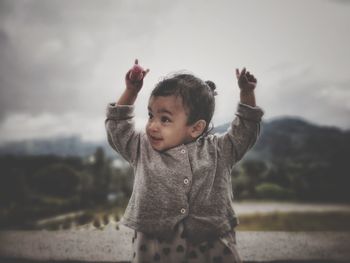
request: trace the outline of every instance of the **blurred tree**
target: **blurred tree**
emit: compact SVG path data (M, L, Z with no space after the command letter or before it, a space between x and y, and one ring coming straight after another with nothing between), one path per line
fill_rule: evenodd
M294 194L293 191L284 188L276 184L272 183L261 183L255 187L256 196L257 198L268 199L272 199L285 200L294 198Z
M109 192L109 188L112 172L110 162L111 164L111 160L106 158L103 147L97 147L95 153L93 157L93 162L91 166L91 170L93 175L93 186L94 190L93 193L93 198L96 203L104 203L107 201L107 197Z
M37 171L32 177L30 182L28 182L32 189L38 194L50 195L59 197L68 198L72 196L77 194L80 189L80 178L79 173L69 166L61 163L51 164Z
M234 168L231 174L232 177L233 191L238 199L247 198L252 198L256 196L255 191L255 186L264 180L265 175L267 170L267 164L263 161L251 160L247 160L238 165L237 170Z
M133 186L133 169L130 167L126 167L128 168L118 168L115 170L116 174L115 178L116 190L118 192L122 193L122 194L125 199L129 199L131 195Z

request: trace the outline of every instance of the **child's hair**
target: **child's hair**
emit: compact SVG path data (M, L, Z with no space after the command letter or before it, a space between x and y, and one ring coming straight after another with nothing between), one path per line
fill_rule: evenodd
M179 73L164 79L157 83L150 96L180 96L184 107L188 116L187 125L191 125L197 121L202 119L206 121L206 126L204 130L204 134L208 132L209 124L212 118L215 108L215 100L214 96L216 95L216 85L211 81L204 81L197 77L191 74L183 73Z

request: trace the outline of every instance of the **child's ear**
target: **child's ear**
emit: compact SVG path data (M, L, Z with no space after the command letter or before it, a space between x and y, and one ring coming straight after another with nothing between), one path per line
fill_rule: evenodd
M191 131L191 135L193 138L197 138L199 136L203 133L206 126L206 121L204 120L198 120L197 122L192 125Z

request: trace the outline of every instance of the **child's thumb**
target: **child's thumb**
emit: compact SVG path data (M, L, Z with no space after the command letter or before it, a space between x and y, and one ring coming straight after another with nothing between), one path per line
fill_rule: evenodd
M239 70L240 69L236 68L236 75L237 79L239 79L240 73L239 74Z

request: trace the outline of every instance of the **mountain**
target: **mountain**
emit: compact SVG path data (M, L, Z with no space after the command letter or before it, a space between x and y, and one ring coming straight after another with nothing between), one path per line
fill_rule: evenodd
M109 146L107 140L98 142L90 142L84 141L77 135L66 137L58 137L46 139L39 139L27 140L11 142L4 144L0 146L0 155L10 154L15 155L49 155L68 156L72 156L87 157L93 154L96 150L96 148L101 147L103 148L107 156L114 159L114 158L118 157L117 153Z
M293 158L293 159L304 158L310 158L322 161L326 159L342 158L343 155L350 156L350 130L344 131L336 127L320 126L313 124L298 118L284 117L262 123L260 136L254 147L248 153L244 159L275 160ZM60 137L48 139L44 139L26 140L8 143L0 146L0 155L10 154L19 155L45 155L52 154L62 156L76 156L85 157L94 153L97 147L102 147L109 158L118 158L117 153L111 148L106 140L95 142L84 141L78 136L71 136L69 137ZM221 133L226 131L230 125L228 123L215 127L214 132Z
M270 198L313 201L342 202L350 202L350 192L348 188L350 181L348 169L348 159L350 155L350 130L345 131L335 127L318 126L298 118L280 118L261 123L261 133L256 144L232 170L232 179L233 190L237 199L254 198ZM108 144L107 139L99 142L86 142L75 136L64 138L58 138L13 142L0 146L0 155L12 154L17 155L48 155L88 157L95 153L98 147L102 148L106 156L113 160L119 158L117 154ZM214 128L213 132L223 132L228 129L229 123ZM11 163L8 172L2 173L13 179L12 174L19 170L13 168ZM21 164L18 165L25 170L19 175L28 173L27 168ZM26 163L32 156L16 159L24 159ZM3 160L7 162L6 156Z
M332 159L337 155L342 154L346 156L350 153L350 131L348 130L344 131L335 127L313 125L309 123L298 119L288 118L284 118L275 120L263 126L261 137L256 145L255 150L261 153L264 153L275 158L286 158L291 157L300 158L313 155L313 158Z
M268 122L263 122L261 126L261 132L257 142L251 150L246 154L245 159L276 160L311 158L314 160L316 159L320 161L331 160L335 158L342 158L342 156L350 156L350 130L342 130L336 127L315 125L299 118L287 117L272 120ZM229 128L229 124L224 124L215 128L214 132L223 133Z
M348 160L350 153L350 131L328 126L319 126L297 118L289 118L276 119L262 123L260 135L257 142L253 147L235 167L237 171L234 175L233 184L236 197L241 198L269 198L332 202L350 202L350 193L348 189L350 182ZM218 127L218 131L224 131L228 129L228 124Z

